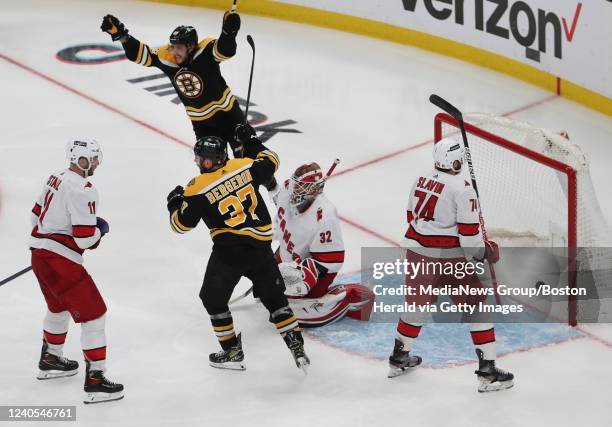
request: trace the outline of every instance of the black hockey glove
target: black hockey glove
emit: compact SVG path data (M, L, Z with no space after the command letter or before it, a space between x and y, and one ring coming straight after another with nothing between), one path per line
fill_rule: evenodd
M243 145L248 144L252 139L257 138L256 133L254 129L250 124L246 123L247 124L238 124L235 129L234 137L237 142Z
M234 154L234 158L244 158L246 149L251 140L256 139L256 134L254 129L248 124L238 124L235 129L233 141L230 142L230 145Z
M116 41L127 35L129 31L125 28L123 23L122 23L115 17L109 14L104 17L100 28L104 32L108 33L112 37L112 41Z
M223 22L222 30L223 34L229 35L230 36L235 37L239 30L241 25L241 21L240 17L238 13L226 11L224 15Z
M272 192L276 189L277 185L278 185L276 180L274 176L272 176L272 178L266 183L264 185L267 190L267 191Z
M183 202L184 196L183 197L184 190L182 186L177 186L168 194L167 199L167 208L170 214L179 209Z

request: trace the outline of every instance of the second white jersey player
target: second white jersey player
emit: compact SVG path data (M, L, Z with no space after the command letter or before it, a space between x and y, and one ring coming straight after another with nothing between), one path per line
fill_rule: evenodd
M322 326L338 320L348 313L352 317L361 319L369 317L373 295L370 290L358 284L333 286L334 281L344 262L345 251L340 222L336 207L322 192L326 179L317 163L309 163L299 167L289 179L272 194L277 208L274 216L275 238L279 244L276 255L285 283L290 303L302 327L313 327Z

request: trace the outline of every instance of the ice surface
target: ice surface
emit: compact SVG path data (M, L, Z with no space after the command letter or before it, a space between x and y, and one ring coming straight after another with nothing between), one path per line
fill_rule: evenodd
M219 34L221 12L139 2L38 1L3 2L0 20L0 114L3 130L0 145L0 271L3 278L28 265L29 211L43 181L52 170L64 168L64 140L73 135L94 135L102 144L105 160L93 179L101 194L99 213L110 221L111 231L98 250L86 255L86 266L98 284L109 306L107 327L109 377L126 384L125 400L91 407L82 406L82 376L46 382L35 381L44 304L33 275L27 274L0 288L0 404L33 404L78 405L76 426L185 426L223 424L281 426L400 425L432 426L609 425L612 334L605 325L575 331L562 326L499 328L500 366L516 373L516 388L501 393L478 395L469 335L462 325L449 332L436 325L425 329L417 347L426 357L425 366L407 376L387 380L385 357L392 347L393 325L378 325L374 331L350 319L308 335L307 349L313 363L308 377L302 378L262 307L247 299L234 309L235 324L243 332L247 372L223 372L207 367L207 354L218 349L206 314L197 297L211 243L203 228L179 237L168 228L164 197L176 184L185 184L196 172L189 149L135 122L142 121L181 141L193 143L192 131L181 107L143 88L164 82L131 84L126 80L157 73L125 61L94 65L75 65L58 61L54 54L70 45L111 42L99 29L100 17L110 12L122 19L133 35L153 46L163 44L176 24L194 24L202 37ZM416 49L338 32L244 15L237 57L221 67L234 93L246 99L250 53L244 35L251 34L258 46L253 93L254 110L267 116L267 123L295 119L299 134L277 134L268 143L281 157L280 177L286 177L299 163L315 160L324 166L341 157L338 174L325 188L343 217L347 257L345 273L360 270L360 248L399 242L404 231L406 192L416 174L430 167L430 144L435 109L426 99L436 91L467 111L489 111L498 115L521 109L512 116L550 129L567 130L590 157L592 177L604 212L612 210L609 192L612 122L604 116L506 76ZM72 325L65 354L80 360L79 328ZM366 166L353 168L397 150L401 153ZM37 76L7 59L42 73ZM132 118L111 111L100 104L107 104ZM70 87L98 103L71 92Z

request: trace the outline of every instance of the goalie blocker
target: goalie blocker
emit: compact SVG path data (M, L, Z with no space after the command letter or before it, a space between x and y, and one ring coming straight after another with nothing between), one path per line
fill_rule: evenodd
M375 296L371 290L359 284L334 285L333 282L344 261L344 245L337 211L334 205L322 194L326 179L317 163L309 163L298 167L291 177L282 186L278 186L270 192L277 209L274 216L275 230L275 238L280 244L275 256L285 283L287 298L302 328L320 327L337 321L346 315L359 320L369 320Z

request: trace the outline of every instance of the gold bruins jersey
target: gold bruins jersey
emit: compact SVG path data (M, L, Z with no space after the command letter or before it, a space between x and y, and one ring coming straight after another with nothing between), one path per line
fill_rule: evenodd
M235 55L236 51L236 44L235 37L222 34L218 39L208 38L200 42L192 58L187 64L181 65L177 64L167 45L153 49L131 36L123 44L126 56L131 61L146 67L154 66L163 71L170 79L186 110L188 116L196 129L198 123L208 124L217 116L232 110L237 102L221 73L219 64Z
M210 236L216 244L233 244L270 245L273 234L271 218L258 187L271 179L279 164L277 155L260 144L253 158L230 159L223 167L212 172L201 174L190 181L184 191L184 200L181 207L170 214L170 224L173 231L182 234L196 227L199 221L203 220L210 231Z

